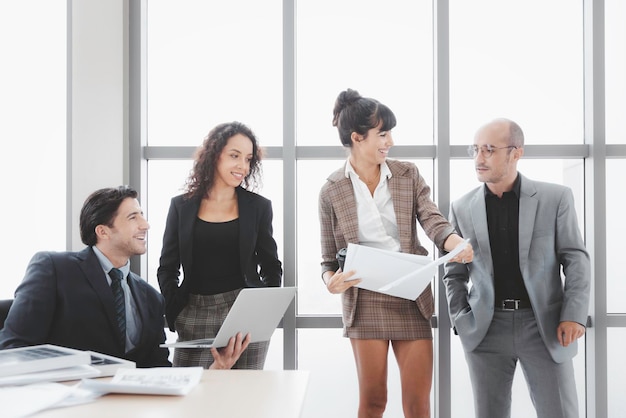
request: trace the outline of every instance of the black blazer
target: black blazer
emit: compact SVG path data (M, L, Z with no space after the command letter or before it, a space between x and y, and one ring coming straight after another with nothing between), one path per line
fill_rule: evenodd
M4 327L0 332L0 348L7 348L41 344L52 344L85 350L90 350L134 361L138 367L170 366L168 359L169 351L158 346L165 341L163 313L164 303L162 296L143 279L131 272L127 280L141 317L142 329L139 343L133 350L127 353L118 341L112 291L99 261L90 246L79 252L40 252L34 255L29 264L23 281L16 290L15 297Z
M273 237L272 221L273 215L271 200L237 186L236 191L238 201L240 233L239 238L239 246L241 269L247 287L277 287L281 285L282 277L282 264L278 259L276 242ZM184 194L172 198L167 218L159 267L157 273L158 280L166 305L166 317L169 328L175 332L174 321L188 301L189 291L187 282L183 279L179 287L179 278L181 265L184 274L192 270L192 238L193 230L202 198L198 197L187 198Z

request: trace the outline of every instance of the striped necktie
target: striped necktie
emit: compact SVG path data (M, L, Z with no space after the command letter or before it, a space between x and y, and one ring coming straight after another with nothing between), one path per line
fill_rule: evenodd
M125 349L126 337L126 324L124 291L121 285L121 282L123 278L122 272L116 268L112 268L108 273L112 280L111 287L114 299L114 306L119 334L119 339L122 347Z

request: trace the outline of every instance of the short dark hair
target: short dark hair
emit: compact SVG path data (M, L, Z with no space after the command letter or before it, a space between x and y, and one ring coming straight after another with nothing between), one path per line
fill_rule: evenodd
M114 219L117 215L119 207L126 198L137 198L137 191L128 186L120 186L116 188L105 188L97 190L91 194L85 201L81 210L80 217L80 233L82 242L89 246L94 246L97 242L97 237L95 229L98 225L105 225L111 227Z
M344 147L352 147L351 134L355 132L366 137L369 130L376 127L382 122L381 131L389 131L396 126L396 119L394 113L385 105L374 99L363 97L356 90L348 89L338 94L333 111L333 125L338 128L340 139Z

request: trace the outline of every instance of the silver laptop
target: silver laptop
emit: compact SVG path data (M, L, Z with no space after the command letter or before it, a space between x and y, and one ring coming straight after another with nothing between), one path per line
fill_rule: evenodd
M224 321L215 338L182 341L166 344L161 344L161 347L190 348L198 348L223 347L227 345L230 338L241 332L244 336L250 332L251 342L269 341L289 305L294 298L296 291L296 287L265 287L263 288L246 288L242 289Z

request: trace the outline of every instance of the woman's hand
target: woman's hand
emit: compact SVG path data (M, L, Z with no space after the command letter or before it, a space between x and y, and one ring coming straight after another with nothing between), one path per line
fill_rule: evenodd
M474 254L472 245L468 242L465 248L458 254L449 261L452 262L461 263L463 264L472 263ZM456 234L451 234L446 240L444 244L444 249L448 252L450 252L456 248L456 247L464 242L463 238Z
M329 292L333 294L337 294L342 293L349 288L352 287L361 282L361 279L351 278L356 273L355 269L344 273L340 267L336 272L329 271L324 273L323 279L326 285Z
M214 361L208 369L231 369L248 346L250 342L251 337L249 333L244 337L241 332L235 336L230 338L227 346L219 349L212 347L211 351Z

